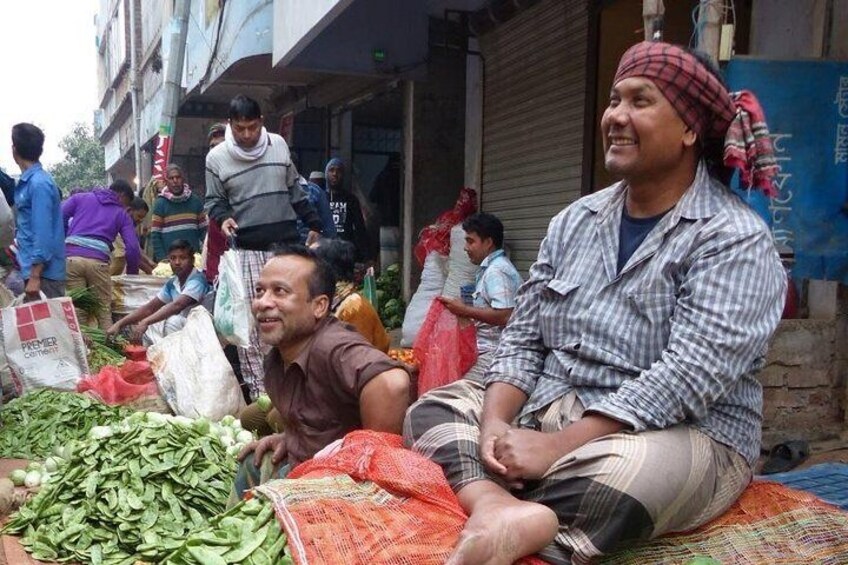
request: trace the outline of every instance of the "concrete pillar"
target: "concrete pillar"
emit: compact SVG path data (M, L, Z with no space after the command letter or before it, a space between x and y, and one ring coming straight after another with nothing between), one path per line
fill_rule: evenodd
M413 209L414 193L413 189L414 139L414 114L415 86L412 81L406 80L403 85L403 157L402 216L401 220L402 230L402 292L404 300L408 304L413 292L412 285L413 247L414 243L413 220Z
M831 26L829 32L829 40L825 54L827 57L840 60L848 60L848 0L832 0L832 10L830 18Z
M662 32L665 9L663 0L643 0L644 40L662 40Z
M700 0L700 5L698 23L699 35L698 48L710 56L714 61L718 61L720 46L722 17L725 7L724 0Z
M481 180L482 171L483 117L483 81L484 71L482 58L476 54L469 54L466 58L466 96L465 119L465 160L464 185L472 188L479 192L482 185ZM480 50L476 38L470 38L468 45L469 51L474 52Z
M153 155L149 150L143 150L141 153L141 175L139 179L139 189L145 187L149 181L152 175Z
M348 189L352 188L350 184L353 177L353 173L352 169L353 163L353 121L352 119L353 115L351 110L345 110L340 116L340 123L339 156L342 158L348 169L348 173L345 176L344 183Z
M806 0L802 2L795 0L752 0L750 55L776 59L817 58L822 56L825 27L827 18L827 0ZM841 29L845 31L845 24L841 23ZM834 16L838 15L834 9Z

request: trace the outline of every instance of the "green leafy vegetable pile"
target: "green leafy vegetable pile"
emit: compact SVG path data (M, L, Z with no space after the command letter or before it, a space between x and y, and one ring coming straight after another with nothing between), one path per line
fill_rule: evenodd
M236 470L236 461L220 438L213 432L208 421L138 412L118 425L93 427L86 441L75 444L67 455L67 462L42 490L13 516L3 530L4 534L23 534L22 545L37 559L81 562L108 565L132 565L135 561L158 562L181 546L190 531L207 525L209 519L224 511Z
M41 460L54 453L55 448L85 437L91 428L97 425L107 425L119 422L132 413L124 407L115 407L104 404L87 395L44 389L40 389L26 394L11 401L0 410L0 457Z
M120 366L127 360L123 354L123 347L129 343L126 340L120 337L112 339L108 339L104 331L97 327L82 325L81 328L83 334L89 338L90 344L88 354L88 362L90 374L94 375L98 374L103 367L108 365L113 366Z
M165 559L164 565L222 565L238 563L249 565L289 565L293 563L288 548L287 539L275 517L271 503L260 497L241 502L228 511L212 519L207 527L201 528L191 533L180 547Z
M382 322L386 329L389 330L402 326L405 310L405 306L402 297L402 293L399 264L394 264L385 268L376 280L376 291L378 306L378 311Z
M82 287L67 290L66 295L71 298L73 306L90 317L96 317L105 306L90 287ZM80 323L84 322L80 319Z

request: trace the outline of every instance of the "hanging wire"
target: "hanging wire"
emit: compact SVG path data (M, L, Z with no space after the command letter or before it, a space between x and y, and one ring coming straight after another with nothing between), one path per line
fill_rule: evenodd
M700 18L701 0L693 8L691 15L691 19L693 27L693 31L689 41L689 48L697 48L700 43L700 36L706 24L699 22ZM734 26L737 24L735 2L735 0L723 0L721 7L722 22L727 23L728 15L732 16Z

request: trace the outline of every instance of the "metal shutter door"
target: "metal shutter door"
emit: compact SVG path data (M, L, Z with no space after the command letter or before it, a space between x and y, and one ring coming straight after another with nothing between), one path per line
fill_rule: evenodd
M485 61L481 209L499 217L505 225L505 238L513 263L525 274L536 257L550 219L567 205L580 197L583 147L584 99L586 84L586 55L588 36L587 2L583 0L543 0L479 39Z

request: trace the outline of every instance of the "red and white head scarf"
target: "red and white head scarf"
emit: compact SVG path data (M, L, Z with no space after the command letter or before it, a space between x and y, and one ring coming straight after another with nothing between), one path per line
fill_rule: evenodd
M703 140L719 139L724 141L724 165L740 169L743 183L761 189L767 196L776 196L772 178L778 170L763 111L754 95L746 90L731 94L718 78L692 54L679 47L667 43L646 41L637 44L628 49L621 58L613 84L630 77L643 77L653 81L687 126Z

